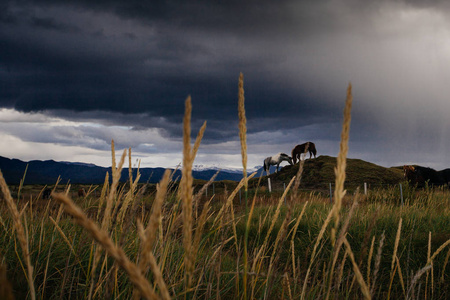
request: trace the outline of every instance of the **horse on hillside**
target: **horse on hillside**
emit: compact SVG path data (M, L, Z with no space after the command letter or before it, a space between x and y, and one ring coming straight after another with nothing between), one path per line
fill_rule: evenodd
M278 170L279 166L282 161L286 161L289 162L290 165L294 165L293 164L291 157L284 153L279 153L275 155L274 156L268 157L264 160L264 170L267 174L268 173L271 165L276 165L276 172L278 172Z
M78 191L78 197L86 197L86 192L84 188L80 188Z
M298 145L295 146L292 150L291 154L293 161L294 165L297 161L298 158L299 162L301 158L301 154L306 154L306 152L309 152L310 156L310 160L313 154L315 159L316 157L317 151L314 143L310 142L306 142L306 143Z
M406 165L403 166L405 180L406 179L410 183L419 187L423 187L427 184L431 186L436 185L436 186L445 185L449 183L450 179L450 169L447 169L439 171L426 167Z
M412 182L410 183L415 183L416 181L416 177L415 170L414 166L410 165L404 165L403 168L404 173L404 177L406 180Z

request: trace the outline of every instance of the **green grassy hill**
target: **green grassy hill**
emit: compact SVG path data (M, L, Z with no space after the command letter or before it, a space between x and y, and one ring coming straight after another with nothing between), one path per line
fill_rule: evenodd
M397 167L386 168L360 159L351 159L347 159L346 182L349 186L354 186L363 185L365 181L368 185L391 184L396 184L403 181L403 172L401 168ZM336 165L336 157L325 156L323 155L313 159L307 159L305 162L300 186L306 188L322 188L328 185L335 182L335 178L334 169ZM299 168L299 162L295 166L288 165L284 167L277 173L273 173L269 175L274 186L290 183L288 182L295 176ZM250 181L251 186L256 185L259 179L257 178ZM267 175L262 180L266 182Z

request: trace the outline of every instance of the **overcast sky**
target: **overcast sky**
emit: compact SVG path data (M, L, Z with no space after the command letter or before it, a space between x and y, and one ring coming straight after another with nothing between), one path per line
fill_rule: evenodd
M135 160L141 160L142 167L173 167L181 162L182 121L186 96L191 95L193 108L193 137L206 119L207 128L195 165L241 168L237 105L239 72L243 73L247 116L249 168L260 165L265 157L281 152L289 153L296 144L314 141L319 155L337 156L347 84L352 82L354 99L351 124L349 157L362 159L384 166L419 164L439 169L450 168L450 8L449 1L358 1L354 0L316 1L289 0L283 1L145 1L137 0L71 1L67 0L13 1L3 0L0 5L0 156L25 160L49 159L110 165L110 142L114 139L117 151L131 146Z

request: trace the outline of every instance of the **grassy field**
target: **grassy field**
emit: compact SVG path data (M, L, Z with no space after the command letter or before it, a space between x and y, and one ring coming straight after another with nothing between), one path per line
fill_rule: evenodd
M371 299L446 299L450 298L450 193L447 188L418 190L405 184L403 189L404 203L400 202L399 188L384 186L372 188L366 196L357 189L345 192L344 185L361 178L357 176L371 170L347 171L347 147L350 122L351 92L350 87L347 97L339 157L328 167L335 170L333 200L319 191L301 191L301 174L311 172L313 161L301 163L278 175L288 178L285 190L270 193L262 187L264 178L245 177L240 183L217 183L216 193L206 195L206 189L213 182L201 183L193 180L191 170L205 127L201 128L193 147L190 140L190 98L186 102L186 113L184 121L183 177L176 184L168 171L157 186L137 185L138 178L132 178L126 183L118 183L125 158L132 162L130 152L124 151L119 163L112 146L113 179L100 186L83 186L88 193L80 198L76 192L80 187L56 184L50 201L39 196L44 187L30 186L8 187L1 176L2 198L0 208L0 299L172 299ZM243 165L246 170L245 113L243 106L243 88L240 82L240 125Z

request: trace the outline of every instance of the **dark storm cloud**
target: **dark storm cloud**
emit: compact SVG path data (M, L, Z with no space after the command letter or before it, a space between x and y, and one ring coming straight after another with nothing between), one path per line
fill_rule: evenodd
M183 102L187 95L192 95L194 106L194 116L200 120L213 118L207 138L227 138L234 135L236 131L224 129L220 122L228 122L236 117L237 76L242 70L249 79L245 84L249 120L283 116L284 122L261 122L260 126L249 130L277 129L291 126L294 119L299 126L312 122L305 117L320 111L323 119L329 118L335 108L324 100L301 95L281 82L271 82L272 75L265 65L275 65L286 59L269 49L285 43L283 31L292 32L299 24L307 33L308 13L297 7L300 17L286 15L286 8L294 3L290 1L259 3L230 1L225 4L213 4L208 1L183 2L185 1L143 3L139 1L104 1L98 2L68 1L63 5L56 1L7 3L1 19L6 21L0 33L5 45L0 52L1 62L7 71L1 74L4 84L0 101L5 106L27 112L47 110L100 111L128 113L146 113L153 118L162 116L172 123L179 123L184 109ZM104 27L131 20L138 25L138 32L119 30L111 33L105 32ZM147 122L128 120L134 126L156 126ZM92 28L83 24L86 18L90 23L98 21ZM179 135L180 131L168 129L169 134ZM89 18L86 14L96 14Z
M203 143L215 149L230 141L237 141L237 87L239 72L243 72L249 140L253 145L272 144L285 147L304 140L319 140L332 149L338 140L346 87L350 80L355 86L351 140L356 142L355 150L364 153L367 144L376 149L375 141L380 141L382 149L397 149L405 144L415 145L414 139L439 143L445 150L447 132L441 129L438 138L426 133L448 125L440 114L447 106L441 97L448 93L447 27L449 4L445 1L362 1L352 0L330 1L196 1L95 1L79 0L7 1L0 2L0 106L26 112L40 112L67 120L130 127L134 137L133 141L123 138L122 146L129 142L142 148L146 130L154 127L162 137L180 141L185 98L192 95L194 133L206 119L208 124ZM88 127L80 131L92 138L85 143L89 147L95 147L96 139L106 140L110 130ZM63 143L71 143L62 136L78 136L79 131L60 127L55 132ZM52 129L46 128L44 134L51 135ZM423 109L423 99L427 99L427 108ZM29 135L23 139L40 140ZM277 151L273 148L253 151ZM17 135L21 130L9 130Z

